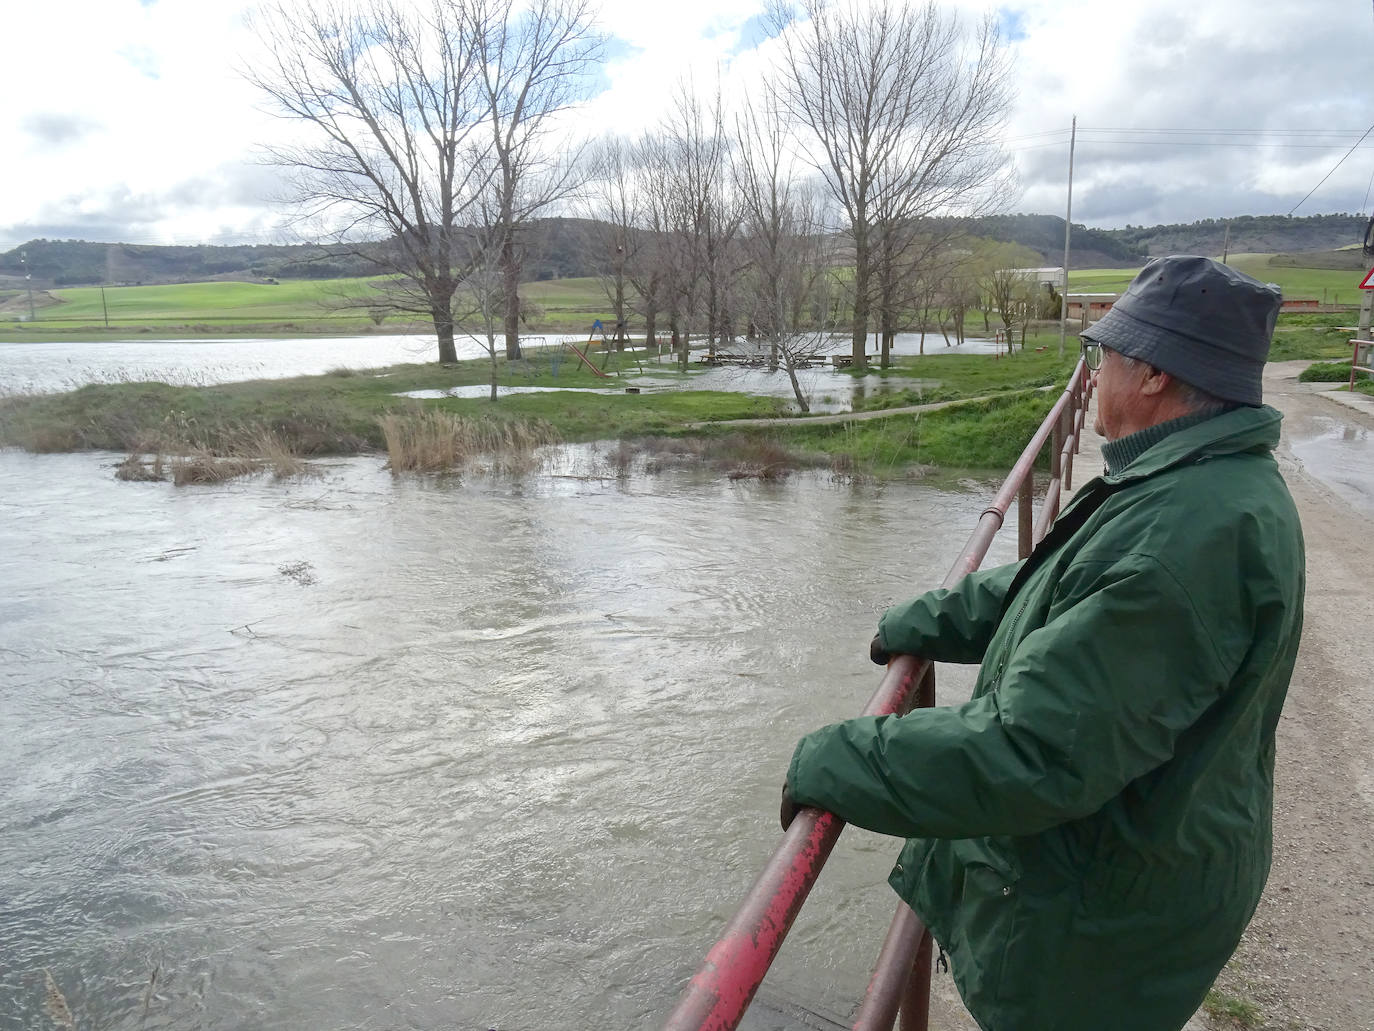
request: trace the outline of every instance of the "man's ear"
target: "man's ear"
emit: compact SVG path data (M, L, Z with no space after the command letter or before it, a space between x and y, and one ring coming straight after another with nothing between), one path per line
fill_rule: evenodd
M1148 396L1155 396L1163 394L1175 382L1175 378L1170 374L1151 366L1141 384L1141 393Z

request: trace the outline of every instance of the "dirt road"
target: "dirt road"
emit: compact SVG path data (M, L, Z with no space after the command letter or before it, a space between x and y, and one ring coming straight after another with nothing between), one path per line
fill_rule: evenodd
M1239 951L1217 985L1220 991L1252 1001L1259 1008L1259 1028L1289 1031L1374 1031L1374 677L1374 497L1362 505L1361 476L1374 476L1374 413L1352 410L1307 390L1295 377L1307 362L1275 363L1266 371L1265 400L1286 415L1279 461L1301 512L1307 549L1306 615L1301 652L1278 733L1274 865L1265 895ZM1334 459L1307 449L1306 441L1335 430L1344 445Z

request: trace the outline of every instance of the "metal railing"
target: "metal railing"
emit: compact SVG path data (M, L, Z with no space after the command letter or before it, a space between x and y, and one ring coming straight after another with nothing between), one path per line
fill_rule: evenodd
M666 1031L727 1031L737 1028L845 825L835 814L805 807L799 811L782 840L664 1025ZM1064 491L1072 487L1072 458L1077 452L1092 388L1090 375L1080 359L1064 391L1023 452L978 523L942 585L948 588L981 564L1013 501L1017 502L1019 555L1024 558L1044 536L1058 513ZM907 904L900 903L876 962L869 985L852 1025L855 1031L890 1031L900 1012L902 1031L927 1031L932 938ZM935 705L934 667L930 661L911 656L896 656L861 715L903 714L914 708ZM1034 465L1047 442L1051 443L1050 476L1038 521L1033 519Z
M1374 342L1360 339L1349 340L1353 348L1352 363L1348 386L1349 391L1354 391L1357 372L1362 371L1367 373L1374 374ZM1365 353L1368 364L1364 366L1359 365L1361 351Z

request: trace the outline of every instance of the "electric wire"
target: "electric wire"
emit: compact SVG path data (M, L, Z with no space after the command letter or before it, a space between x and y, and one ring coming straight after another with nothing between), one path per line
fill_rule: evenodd
M1288 213L1289 217L1328 179L1360 145L1369 134L1374 131L1374 124L1371 124L1364 134L1323 178Z

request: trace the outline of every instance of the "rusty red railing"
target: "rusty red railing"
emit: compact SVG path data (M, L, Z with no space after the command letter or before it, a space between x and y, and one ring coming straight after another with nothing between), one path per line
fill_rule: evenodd
M730 1031L738 1026L842 831L845 823L831 813L802 808L665 1024L665 1031ZM1072 486L1072 458L1077 452L1092 386L1088 371L1080 359L1066 387L1008 475L991 505L985 510L942 586L949 587L981 564L1014 499L1018 505L1018 553L1024 558L1045 534L1058 513L1063 492ZM896 912L852 1026L857 1031L890 1031L900 1014L902 1031L927 1031L932 939L914 912L902 902ZM934 668L929 661L910 656L896 656L861 715L907 713L912 707L932 707L935 697ZM1038 520L1033 519L1034 465L1047 442L1051 442L1050 475Z

